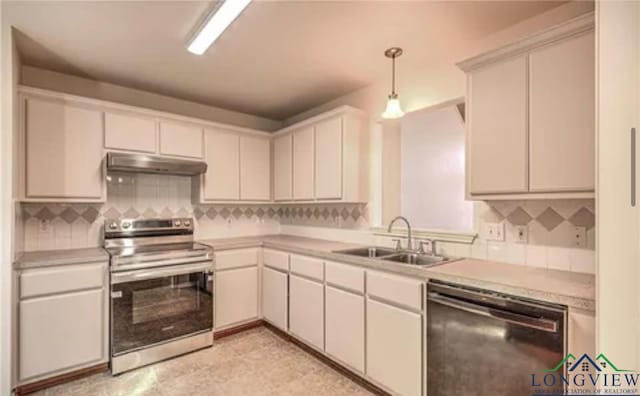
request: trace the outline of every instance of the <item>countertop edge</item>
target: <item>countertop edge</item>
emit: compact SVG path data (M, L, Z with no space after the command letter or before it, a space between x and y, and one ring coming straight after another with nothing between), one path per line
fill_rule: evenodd
M427 268L415 267L407 267L403 264L388 262L382 262L372 259L312 249L307 247L296 247L289 243L281 243L266 240L269 236L256 236L254 240L249 239L233 241L222 241L217 242L213 240L199 242L212 247L217 251L256 247L270 248L329 260L394 274L416 278L426 281L430 279L460 284L466 286L484 288L503 293L567 306L573 308L591 312L595 312L595 299L586 298L554 292L545 291L514 285L457 275L440 273ZM335 241L326 241L330 243L340 243Z

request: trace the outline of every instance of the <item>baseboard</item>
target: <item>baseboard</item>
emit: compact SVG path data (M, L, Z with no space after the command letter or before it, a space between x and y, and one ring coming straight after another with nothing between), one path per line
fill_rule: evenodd
M372 393L381 396L391 396L390 394L377 386L351 371L351 370L338 363L311 347L305 344L299 340L267 322L263 322L265 327L287 341L291 342L303 350L334 369L358 384L365 388Z
M291 342L303 350L365 388L376 395L383 396L389 396L389 393L363 378L342 365L332 360L320 352L307 345L267 322L263 320L259 319L248 323L214 332L214 340L216 340L256 328L264 326L272 332L286 341ZM108 362L98 365L71 372L17 387L15 391L16 396L26 395L32 393L61 384L109 370Z
M86 377L103 372L108 371L109 367L108 363L104 363L97 365L77 370L27 384L19 386L15 389L15 395L18 396L25 395L58 385L69 382Z
M253 321L236 326L216 331L214 331L214 340L216 340L233 335L255 328L263 326L264 322L261 318Z

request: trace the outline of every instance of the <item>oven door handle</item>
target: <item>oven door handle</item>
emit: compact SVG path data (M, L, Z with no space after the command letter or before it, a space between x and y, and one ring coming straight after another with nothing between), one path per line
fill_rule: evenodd
M428 293L428 301L429 301L477 315L494 318L505 322L546 332L555 333L558 331L558 321L534 317L523 314L520 314L463 301L436 293Z
M211 261L207 261L188 265L181 265L144 270L139 270L111 273L111 283L116 284L134 281L145 280L192 273L203 272L212 273L213 265Z

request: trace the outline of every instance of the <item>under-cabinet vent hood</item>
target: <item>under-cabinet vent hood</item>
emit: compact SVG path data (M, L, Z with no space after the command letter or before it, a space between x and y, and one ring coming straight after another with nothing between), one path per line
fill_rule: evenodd
M167 174L174 175L192 176L205 173L207 169L207 164L202 161L197 161L177 159L152 156L141 154L133 154L108 152L106 160L108 171L134 172L141 173Z

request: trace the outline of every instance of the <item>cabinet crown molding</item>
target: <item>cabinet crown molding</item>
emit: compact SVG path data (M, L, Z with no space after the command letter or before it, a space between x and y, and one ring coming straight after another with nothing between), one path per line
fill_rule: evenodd
M288 126L273 133L273 136L277 136L308 126L315 124L326 119L331 118L335 116L347 114L352 114L361 117L367 116L364 111L354 107L346 105L343 105L317 115L298 122L294 124Z
M538 32L534 33L519 40L500 47L496 49L477 55L457 63L458 67L465 72L471 71L492 63L521 54L525 53L533 49L538 48L556 41L593 30L595 25L595 12L589 12Z

